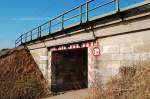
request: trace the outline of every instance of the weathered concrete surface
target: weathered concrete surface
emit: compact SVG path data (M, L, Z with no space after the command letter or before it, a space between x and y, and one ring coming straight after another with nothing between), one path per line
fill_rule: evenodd
M125 21L118 20L118 22L110 25L108 25L101 27L95 28L94 31L90 30L86 31L78 31L75 33L71 33L73 34L63 36L52 40L48 40L48 41L35 44L31 45L28 46L29 49L33 49L43 47L48 47L60 45L67 44L75 42L79 42L84 41L91 40L95 39L93 33L94 32L96 38L98 38L110 36L122 34L136 33L136 31L142 31L140 32L147 30L145 29L150 29L150 14L147 16L143 16L140 18L138 18L139 17L141 16L137 16L137 18L138 19L127 20ZM97 25L101 23L97 23L96 26L99 26Z
M143 31L141 32L137 32L132 34L120 35L117 36L100 39L98 41L100 44L100 48L101 46L102 53L100 57L98 57L97 61L96 66L97 71L99 71L99 75L102 76L103 74L103 79L105 80L107 78L112 76L113 75L117 74L119 71L120 66L126 66L137 63L138 62L143 61L147 62L150 61L150 37L150 31Z
M54 50L47 50L47 46L53 49L57 49L58 45L65 46L65 44L71 45L71 43L76 43L74 44L82 43L82 45L84 45L83 41L87 42L94 39L94 46L90 47L86 47L91 50L95 47L99 47L101 50L101 55L96 57L92 55L92 59L88 61L88 67L91 60L92 67L88 71L92 70L92 79L99 79L102 83L106 83L110 78L118 73L121 66L130 64L130 65L136 62L143 61L147 62L150 61L150 12L148 12L142 13L144 12L136 14L126 17L124 17L124 20L114 18L116 19L110 20L109 22L106 20L102 20L105 21L101 23L100 21L95 23L93 29L89 28L81 30L76 31L72 33L61 35L59 37L55 37L55 39L50 38L49 40L47 39L44 41L35 44L27 45L30 50L36 62L45 76L44 77L48 79L46 80L50 83L48 84L51 85L51 59L47 58L46 60L46 56L51 58L51 52ZM41 61L41 57L45 59ZM90 54L89 52L88 59L89 59Z
M45 78L47 78L47 70L48 70L47 68L48 62L47 63L48 59L47 49L46 48L43 48L35 50L30 50L31 55L32 54L35 61L38 65Z

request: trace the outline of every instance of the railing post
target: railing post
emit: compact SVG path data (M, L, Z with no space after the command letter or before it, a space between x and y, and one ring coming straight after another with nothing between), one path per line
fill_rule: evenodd
M51 34L51 21L49 21L49 34Z
M42 33L41 29L41 25L40 27L40 38L42 34L41 33Z
M86 21L88 21L88 0L86 0Z
M23 43L22 38L22 34L21 37L21 45Z
M27 33L25 33L25 44L27 40Z
M119 6L120 2L119 4L120 1L119 0L115 0L116 2L116 11L119 12L120 10L120 4Z
M62 14L62 29L64 29L64 14Z
M31 41L32 39L32 31L30 31Z
M82 2L80 5L80 23L82 23Z
M37 38L39 38L39 26L38 29L37 27L38 31Z
M41 26L39 26L38 29L38 38L41 37Z

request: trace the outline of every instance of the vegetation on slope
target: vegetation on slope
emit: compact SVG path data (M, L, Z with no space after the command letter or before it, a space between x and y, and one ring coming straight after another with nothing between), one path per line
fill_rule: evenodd
M38 67L34 61L30 53L27 49L22 48L20 49L7 49L0 52L0 99L36 99L41 97L47 94L47 85L45 80L43 76Z

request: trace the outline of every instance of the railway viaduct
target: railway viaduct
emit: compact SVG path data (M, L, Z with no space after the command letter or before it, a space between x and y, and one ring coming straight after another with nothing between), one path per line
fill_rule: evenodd
M104 84L112 77L119 73L119 68L122 66L127 66L133 64L138 61L143 61L146 65L150 60L150 5L148 0L143 2L139 3L123 8L119 8L118 0L114 0L103 4L100 4L97 8L89 9L87 5L95 1L92 0L78 6L72 10L68 11L54 19L38 27L22 35L16 40L16 46L26 46L30 51L32 55L47 81L50 88L53 91L57 90L58 91L85 88L90 87L95 80L97 80ZM90 14L90 11L94 10L98 8L106 5L114 2L115 6L115 10L110 11L110 12L93 18L89 18ZM71 17L71 23L73 22L72 18L78 17L80 21L68 26L65 25L65 21L68 21L70 19L65 18L64 19L65 15L77 9L80 11L80 14ZM56 21L61 21L56 28L60 27L57 30L52 28L52 24L57 23ZM85 6L87 10L84 12L81 8ZM85 19L83 15L83 14L85 14Z

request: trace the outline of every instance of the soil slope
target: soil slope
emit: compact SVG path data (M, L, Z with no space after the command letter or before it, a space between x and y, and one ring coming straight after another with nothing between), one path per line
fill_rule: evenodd
M41 97L47 94L47 85L46 81L43 76L35 62L30 53L27 49L23 48L17 48L15 49L6 49L1 51L0 54L0 99L36 99Z

